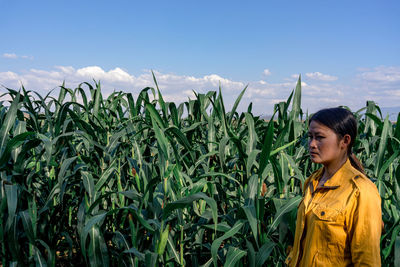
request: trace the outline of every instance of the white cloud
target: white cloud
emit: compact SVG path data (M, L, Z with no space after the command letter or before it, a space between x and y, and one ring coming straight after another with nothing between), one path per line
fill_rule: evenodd
M389 107L400 106L400 66L378 66L378 67L367 69L359 69L359 72L355 78L354 81L358 88L358 97L368 98L368 100L372 100L378 103L382 107ZM362 96L367 95L364 97Z
M79 76L83 78L87 78L89 77L93 79L100 80L104 80L108 82L114 82L133 83L134 79L134 77L129 74L125 71L120 68L116 68L106 72L104 70L97 66L90 66L83 68L79 69L76 71L76 75ZM68 73L72 73L70 72L74 70L69 68L70 69L65 70L61 69L63 71L68 71Z
M3 53L2 57L4 58L13 59L21 58L24 59L28 59L33 60L33 56L21 55L21 56L14 53Z
M18 78L18 74L15 73L10 71L6 71L8 72L1 72L0 75L0 80L4 81L13 80L17 79Z
M400 98L400 89L396 90L387 90L383 92L388 95L392 95L392 96ZM399 104L400 106L400 103Z
M28 56L24 55L22 56L21 57L21 58L26 59L28 59L32 60L35 58L32 56Z
M34 69L21 73L9 72L0 72L0 85L16 89L23 84L27 89L37 91L42 94L48 93L48 91L58 87L65 81L67 87L74 88L79 84L86 81L92 83L93 79L101 82L103 94L105 96L111 94L113 90L120 90L137 94L145 87L155 87L151 71L145 71L137 76L132 75L120 68L115 68L107 71L98 66L90 66L76 69L70 66L56 66L52 70ZM212 90L217 91L220 85L223 91L233 93L227 99L236 95L245 87L245 83L238 81L234 81L220 76L216 74L212 74L201 77L187 76L154 71L157 82L165 100L168 101L182 102L194 97L193 90L200 93L204 93Z
M366 70L362 72L359 76L361 79L370 82L377 82L392 83L396 83L400 82L400 67L392 67L381 66L377 67L372 70Z
M400 67L378 67L373 69L358 70L357 74L352 81L342 81L342 83L332 79L333 76L322 74L305 75L305 81L302 81L302 103L303 109L312 112L321 108L342 105L346 105L352 108L357 109L364 106L367 100L375 100L382 107L399 106L400 100ZM101 82L103 95L108 97L114 90L118 91L131 92L135 97L144 87L155 87L151 70L146 70L136 75L117 67L108 71L98 66L88 66L81 68L75 68L71 66L56 66L51 69L32 69L22 72L0 72L0 85L14 89L20 88L22 83L27 90L36 91L43 95L58 87L65 81L66 87L74 88L83 82L93 83L93 79ZM229 111L240 92L247 84L246 82L229 79L216 74L211 74L199 77L154 71L155 76L165 101L180 103L194 97L193 90L198 93L205 93L209 91L218 91L219 86L221 86L227 112ZM248 82L248 87L239 107L242 111L247 110L248 103L253 102L253 113L258 114L271 114L273 110L273 105L281 101L285 101L296 86L298 74L293 74L285 78L280 82L270 82L262 80ZM0 92L5 91L0 86Z
M264 69L263 73L266 77L267 76L271 75L271 71L268 69Z
M339 78L338 77L325 74L324 74L320 72L313 72L311 73L307 73L305 74L308 78L321 81L335 81Z
M13 59L18 58L18 56L16 54L12 53L4 53L3 56L4 58L8 58Z
M3 86L14 89L14 88L18 88L22 85L20 84L27 84L27 80L22 77L16 73L9 71L5 72L0 72L0 86Z

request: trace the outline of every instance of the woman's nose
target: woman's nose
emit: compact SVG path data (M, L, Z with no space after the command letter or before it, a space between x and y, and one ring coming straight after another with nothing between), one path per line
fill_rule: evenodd
M309 143L308 141L309 147L310 148L314 148L317 146L315 145L316 143L314 138L309 138Z

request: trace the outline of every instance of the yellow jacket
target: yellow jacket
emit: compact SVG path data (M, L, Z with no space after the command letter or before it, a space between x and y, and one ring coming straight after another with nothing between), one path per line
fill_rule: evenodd
M298 207L295 236L293 248L286 260L287 264L292 267L297 266L304 267L319 266L380 266L380 240L382 227L381 208L381 198L375 185L364 175L353 167L348 159L345 164L321 187L317 188L318 182L323 173L323 167L314 173L304 182L303 198Z

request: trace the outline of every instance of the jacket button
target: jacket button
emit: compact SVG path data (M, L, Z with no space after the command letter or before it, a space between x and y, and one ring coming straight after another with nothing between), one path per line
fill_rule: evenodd
M324 216L325 214L325 212L323 210L321 213L321 216Z

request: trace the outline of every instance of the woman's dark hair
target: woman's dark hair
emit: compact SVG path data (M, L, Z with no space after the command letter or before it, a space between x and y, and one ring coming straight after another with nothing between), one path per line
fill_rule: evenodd
M351 140L347 152L352 166L364 174L365 172L362 164L361 163L352 152L352 148L355 140L357 136L357 122L353 114L348 110L343 108L337 107L339 108L333 108L323 109L315 113L309 120L309 124L313 121L317 122L324 125L332 130L337 134L339 138L343 138L346 134L350 134Z

